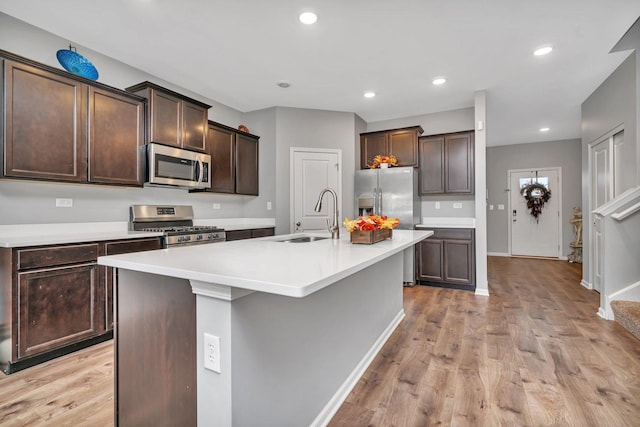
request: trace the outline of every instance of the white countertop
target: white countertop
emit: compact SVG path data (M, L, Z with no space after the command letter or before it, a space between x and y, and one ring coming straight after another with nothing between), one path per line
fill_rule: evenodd
M341 229L341 240L327 239L305 243L284 243L279 241L291 236L298 237L311 234L280 235L256 239L197 245L102 257L98 257L98 263L102 265L168 276L293 297L304 297L411 246L429 236L433 232L414 230L394 230L393 238L372 245L350 244L348 233Z
M99 241L129 239L162 236L162 232L137 232L128 230L129 225L127 221L114 222L68 223L34 224L0 225L0 247L8 248ZM269 218L235 218L231 219L212 219L194 220L194 225L213 225L226 230L236 230L275 227L275 219Z
M465 217L423 217L421 224L416 225L416 228L475 228L475 218Z
M117 222L99 223L72 223L5 225L0 226L0 247L10 248L56 244L78 243L85 242L129 239L162 236L161 232L139 232L129 231L127 222Z

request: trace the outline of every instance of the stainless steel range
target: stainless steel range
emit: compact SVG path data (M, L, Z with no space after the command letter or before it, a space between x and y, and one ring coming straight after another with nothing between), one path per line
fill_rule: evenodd
M224 230L213 226L193 226L193 220L194 216L192 206L178 205L174 206L170 205L133 205L130 209L130 230L137 231L144 231L163 232L165 236L164 241L165 247L219 242L225 240L226 236Z

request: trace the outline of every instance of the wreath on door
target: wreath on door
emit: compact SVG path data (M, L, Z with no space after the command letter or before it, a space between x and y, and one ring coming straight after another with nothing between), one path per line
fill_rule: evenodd
M551 191L545 186L537 182L533 182L521 188L521 193L527 201L527 207L530 211L531 215L538 221L538 216L541 214L543 206L548 202L551 196Z

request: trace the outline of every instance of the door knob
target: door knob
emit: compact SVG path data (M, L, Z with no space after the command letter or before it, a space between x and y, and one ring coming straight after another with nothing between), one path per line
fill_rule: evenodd
M296 221L296 226L299 227L301 226L301 222L299 220L297 223Z

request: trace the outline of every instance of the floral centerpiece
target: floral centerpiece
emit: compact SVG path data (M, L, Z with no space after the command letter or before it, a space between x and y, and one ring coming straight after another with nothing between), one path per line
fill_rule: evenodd
M367 216L360 216L353 220L346 218L343 223L345 228L350 234L350 239L351 243L357 243L372 244L392 237L392 229L397 226L400 222L398 218L389 218L386 216L371 215Z
M380 167L398 166L397 158L393 155L376 155L373 159L372 165L368 165L369 168L374 169Z

